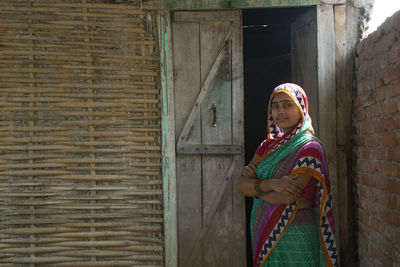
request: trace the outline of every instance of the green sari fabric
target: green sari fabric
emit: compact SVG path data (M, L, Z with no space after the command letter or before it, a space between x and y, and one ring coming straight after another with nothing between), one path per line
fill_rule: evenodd
M289 226L285 233L263 266L268 267L319 267L326 266L323 256L322 250L320 249L319 234L319 228L317 224L310 224L306 225L293 225Z
M291 152L295 150L314 138L306 131L312 123L306 119L298 134L291 140L283 146L273 152L261 161L257 167L257 177L260 179L271 179L274 170L277 164ZM255 212L254 212L262 201L262 200L258 198L253 198L253 206L251 215L250 220L250 229L253 234L253 228Z

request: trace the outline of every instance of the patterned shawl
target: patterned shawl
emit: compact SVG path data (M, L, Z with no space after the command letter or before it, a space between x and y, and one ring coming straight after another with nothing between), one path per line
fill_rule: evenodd
M332 200L330 193L330 188L328 168L326 158L322 147L313 135L313 130L310 117L308 113L308 101L305 93L301 87L295 84L287 83L274 88L268 107L268 138L265 142L261 157L258 163L257 170L257 177L264 179L272 178L275 169L280 162L291 153L297 152L287 174L294 175L294 174L305 173L315 178L314 191L313 195L315 204L318 210L318 214L320 231L320 242L324 255L326 266L337 266L336 246L334 236L334 226ZM265 202L258 198L254 198L253 207L251 218L251 230L253 242L253 251L254 267L263 265L291 223L297 211L298 200L288 205L281 205L275 204L261 205ZM274 96L281 92L288 94L302 112L301 118L296 126L284 135L282 130L275 124L272 118L271 107L271 102ZM260 224L255 225L255 217L255 213L264 214ZM253 229L256 225L257 229Z

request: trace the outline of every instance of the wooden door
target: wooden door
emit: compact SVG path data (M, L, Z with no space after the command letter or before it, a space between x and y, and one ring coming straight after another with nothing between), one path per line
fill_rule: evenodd
M174 91L175 110L177 189L178 233L178 250L179 266L246 266L245 218L244 197L236 192L236 183L244 163L243 156L243 93L241 11L186 12L173 12L172 26L173 38Z

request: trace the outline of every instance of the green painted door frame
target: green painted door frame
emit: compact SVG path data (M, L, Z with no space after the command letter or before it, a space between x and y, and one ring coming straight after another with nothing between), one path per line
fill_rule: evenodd
M176 187L176 165L174 107L173 77L172 54L172 42L170 11L158 11L157 24L159 44L160 56L161 95L162 115L162 169L163 187L164 209L164 237L165 245L164 252L165 266L170 267L178 267L177 218L177 205L176 198L177 194Z

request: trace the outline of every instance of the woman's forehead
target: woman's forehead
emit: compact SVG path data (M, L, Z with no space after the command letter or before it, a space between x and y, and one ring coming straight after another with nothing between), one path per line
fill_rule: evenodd
M274 102L293 101L291 97L287 94L283 92L278 92L280 93L275 94L273 97L271 102Z

